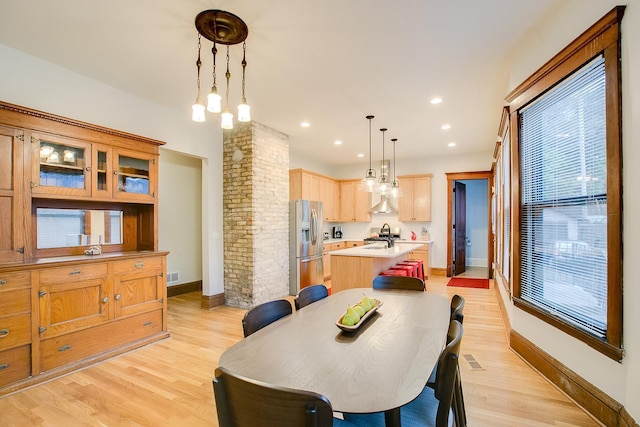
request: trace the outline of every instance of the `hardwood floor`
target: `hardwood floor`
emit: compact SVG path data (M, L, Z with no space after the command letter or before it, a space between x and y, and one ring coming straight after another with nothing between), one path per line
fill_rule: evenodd
M242 338L241 320L244 310L221 306L208 311L200 309L200 293L191 293L169 298L169 327L171 338L83 370L0 399L0 426L217 426L211 379L220 356L225 349ZM495 289L446 288L448 278L435 276L427 282L428 291L451 297L456 292L466 298L462 356L460 364L469 427L576 426L601 426L507 348L505 330L496 301Z

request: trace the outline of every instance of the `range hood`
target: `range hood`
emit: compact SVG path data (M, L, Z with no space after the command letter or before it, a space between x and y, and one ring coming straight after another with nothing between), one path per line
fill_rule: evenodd
M397 213L397 207L393 206L390 200L388 200L386 195L381 195L381 201L370 209L369 210L370 213Z

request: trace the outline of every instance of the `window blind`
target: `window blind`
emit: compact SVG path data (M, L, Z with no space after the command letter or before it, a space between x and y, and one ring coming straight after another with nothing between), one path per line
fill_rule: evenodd
M605 81L604 58L600 55L520 111L521 219L521 298L558 317L602 339L606 339L607 301L607 223Z

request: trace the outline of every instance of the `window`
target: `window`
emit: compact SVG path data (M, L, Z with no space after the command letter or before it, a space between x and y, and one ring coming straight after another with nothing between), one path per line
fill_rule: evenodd
M512 165L520 180L513 190L516 210L511 213L517 236L513 236L513 257L514 301L517 306L561 329L614 359L622 359L621 174L619 24L624 8L616 8L561 52L509 96L512 118L511 145Z

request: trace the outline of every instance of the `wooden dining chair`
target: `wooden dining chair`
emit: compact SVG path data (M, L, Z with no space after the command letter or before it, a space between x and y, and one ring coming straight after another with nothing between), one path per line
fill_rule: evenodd
M381 276L383 275L374 277L372 285L374 289L397 289L408 290L425 291L426 289L424 281L416 277L398 276Z
M333 412L331 404L325 396L312 392L280 387L240 376L220 367L216 369L213 385L219 427L330 427L334 426L347 427L355 427L349 422L333 417Z
M400 415L403 427L448 427L453 425L452 403L455 386L460 348L463 331L462 323L454 319L450 324L447 337L453 337L441 353L438 359L435 388L425 387L418 397L400 409ZM344 419L360 427L385 427L385 413L363 414L358 414L344 413Z
M248 336L268 325L288 315L292 314L293 310L290 302L284 299L280 299L267 302L256 306L246 312L242 320L242 322L244 337Z
M328 296L328 289L322 284L317 284L302 288L294 300L295 309L298 310L314 302L324 298Z
M466 411L464 401L460 371L458 366L457 371L455 389L454 387L453 406L455 423L456 427L466 427ZM450 305L450 320L458 320L462 325L464 318L463 311L465 303L465 298L457 294L452 297ZM432 388L436 387L436 379L437 364L436 364L427 382L426 386ZM447 344L454 338L448 335L447 338Z

